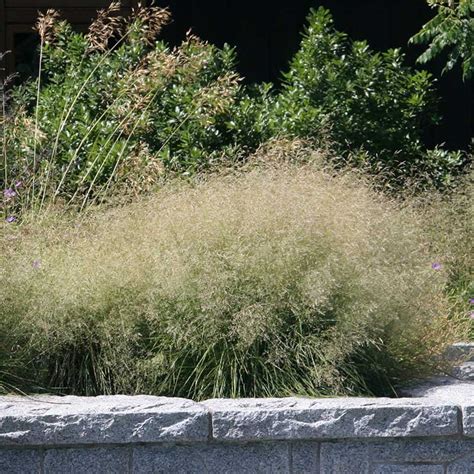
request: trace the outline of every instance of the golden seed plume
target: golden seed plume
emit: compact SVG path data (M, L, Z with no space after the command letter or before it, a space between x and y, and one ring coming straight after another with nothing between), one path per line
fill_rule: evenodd
M54 9L48 9L45 14L40 12L39 13L38 19L34 27L40 36L42 43L48 43L54 41L56 35L55 32L55 27L60 17L60 15L58 11Z
M121 32L123 24L123 18L119 14L121 7L121 1L113 1L107 8L99 10L95 19L90 26L86 37L89 43L89 51L104 51L108 48L109 40L116 34Z
M161 32L164 26L170 23L171 19L171 14L168 8L164 8L153 6L145 7L140 3L137 8L133 9L132 17L139 20L141 27L142 36L146 43L152 44L156 38Z

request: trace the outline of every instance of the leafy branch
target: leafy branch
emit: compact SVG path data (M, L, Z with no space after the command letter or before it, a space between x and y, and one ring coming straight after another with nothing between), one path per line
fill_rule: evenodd
M418 59L419 63L424 64L432 60L444 51L448 51L447 62L442 72L444 73L452 69L457 63L461 62L463 73L463 81L471 78L474 72L474 0L428 0L429 5L437 10L437 14L423 26L421 30L410 39L411 44L429 44L427 49Z

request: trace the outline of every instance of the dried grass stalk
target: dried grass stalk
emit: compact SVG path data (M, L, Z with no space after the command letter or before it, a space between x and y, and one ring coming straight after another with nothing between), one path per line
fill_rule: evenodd
M38 32L42 43L49 43L53 42L56 36L56 25L60 18L60 14L57 10L53 9L48 9L45 14L40 12L36 23L33 29Z
M86 37L89 43L89 51L103 51L107 50L111 38L122 31L123 23L123 17L118 14L121 8L121 1L114 1L107 8L99 10L96 18L89 27L89 31Z
M159 34L160 34L164 26L170 23L171 19L171 14L168 8L164 8L153 6L149 7L145 7L140 3L137 8L133 9L132 17L138 20L141 25L141 31L143 40L148 44L151 45Z

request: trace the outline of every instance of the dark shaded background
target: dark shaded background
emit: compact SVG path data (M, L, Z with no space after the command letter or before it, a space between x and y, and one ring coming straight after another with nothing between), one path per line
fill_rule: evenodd
M175 21L165 29L163 36L172 44L178 44L183 38L186 31L191 27L195 34L219 46L226 42L237 48L240 70L248 82L259 81L278 81L298 47L306 16L310 8L322 5L332 10L337 28L346 32L354 39L367 39L370 45L378 51L400 46L406 52L408 62L412 65L422 49L407 45L408 40L433 15L425 0L292 0L157 0L156 4L170 7ZM442 125L427 133L428 146L444 142L450 148L468 148L473 134L474 98L472 82L462 83L460 68L440 77L443 62L440 60L425 67L439 78L440 109L443 119ZM86 27L87 19L91 18L95 6L99 7L109 2L101 0L0 0L0 38L2 25L1 14L10 18L10 28L17 28L18 32L13 35L15 47L19 50L14 62L17 69L31 61L33 47L28 24L38 8L25 7L61 7L65 15L82 30Z
M226 42L237 47L240 72L250 81L273 81L278 80L293 54L297 51L306 17L310 8L322 5L330 9L333 14L337 28L348 33L354 39L366 39L372 47L378 50L400 47L406 52L408 62L413 65L422 48L407 45L408 41L433 14L425 0L293 0L255 1L247 0L188 0L169 0L157 2L161 5L169 5L174 15L174 23L168 27L164 36L173 43L177 43L190 26L197 35L218 45ZM443 119L441 125L428 133L428 145L445 142L449 148L467 148L473 136L474 97L472 81L463 84L460 68L440 77L443 64L441 60L426 67L439 78L438 88L441 96L440 109Z

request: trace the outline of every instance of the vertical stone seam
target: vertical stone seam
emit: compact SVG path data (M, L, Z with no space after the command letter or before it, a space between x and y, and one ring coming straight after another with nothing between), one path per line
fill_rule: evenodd
M463 419L464 415L462 406L457 406L458 418L457 416L458 422L458 430L460 435L463 436L465 435L464 430L464 421Z
M208 410L208 441L213 441L214 437L213 432L213 424L212 411L210 410Z
M128 448L129 452L128 461L128 472L129 474L133 474L133 459L134 449L133 445L130 445Z
M316 470L317 474L320 474L321 470L321 442L318 442L316 452Z
M373 445L369 443L367 446L367 454L368 472L369 474L373 474L374 470L374 456L372 446Z
M44 449L40 449L39 451L40 463L40 474L45 474L44 467L45 455L45 451Z
M289 473L292 474L293 474L293 444L294 443L290 442L288 444L288 465Z

